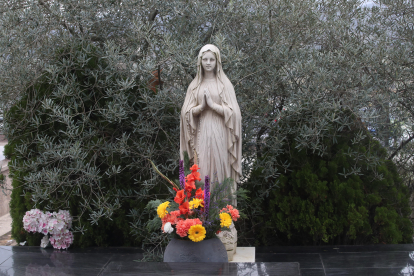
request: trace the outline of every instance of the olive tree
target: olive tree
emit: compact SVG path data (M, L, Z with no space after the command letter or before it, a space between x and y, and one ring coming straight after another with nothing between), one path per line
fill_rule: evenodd
M365 139L367 129L388 148L392 157L392 148L385 133L392 133L406 151L410 153L409 138L406 132L397 131L396 110L402 109L391 91L398 83L384 73L392 67L392 56L407 60L393 44L385 43L389 28L404 32L399 25L394 23L383 8L365 8L362 1L273 0L167 1L150 0L58 1L28 1L6 1L0 13L0 69L2 108L7 111L14 110L15 117L6 117L6 132L11 144L9 155L14 158L11 165L18 195L25 194L25 209L36 206L48 209L64 208L66 198L78 198L83 209L77 213L75 225L80 232L84 223L96 224L102 219L111 219L118 209L127 214L134 235L146 235L145 223L148 213L139 206L122 205L130 200L144 203L152 198L167 197L168 190L158 189L162 181L152 173L148 160L155 160L161 170L172 177L177 173L179 153L179 112L188 86L196 72L196 59L199 49L206 43L216 44L221 50L224 70L234 85L243 118L243 175L240 187L251 186L250 197L258 203L254 206L239 204L253 222L256 215L264 212L261 203L276 188L281 171L290 171L290 164L281 158L293 138L297 149L324 157L328 152L326 140L335 142L342 131L357 126L362 129L350 138L355 144ZM344 177L361 174L360 160L374 172L379 164L372 152L351 152L348 156L355 162L340 172ZM404 109L399 118L409 114L409 109ZM91 101L91 108L85 108L85 101ZM259 169L260 177L251 177ZM16 222L22 214L13 215ZM120 175L129 175L127 181Z

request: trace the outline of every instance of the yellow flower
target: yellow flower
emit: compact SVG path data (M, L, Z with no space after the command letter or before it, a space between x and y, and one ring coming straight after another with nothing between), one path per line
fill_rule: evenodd
M158 215L161 219L164 218L165 215L168 214L167 208L169 207L169 203L171 202L168 201L166 202L165 202L159 205L157 209L157 213Z
M189 235L188 237L194 242L198 242L204 240L206 236L206 231L204 227L202 225L198 224L190 227L189 232L188 230Z
M202 199L199 199L195 198L189 202L190 209L195 209L201 206L202 207L204 207L203 203L204 205L204 203Z
M230 226L232 222L231 216L227 213L221 213L219 214L220 218L220 222L221 222L220 226L223 227L230 227Z

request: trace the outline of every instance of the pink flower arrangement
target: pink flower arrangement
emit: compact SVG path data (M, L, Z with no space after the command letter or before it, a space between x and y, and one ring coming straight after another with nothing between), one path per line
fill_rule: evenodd
M43 243L49 240L53 247L57 249L67 249L73 242L73 235L70 230L72 223L72 218L70 215L69 211L61 210L52 213L48 212L44 213L38 209L34 209L27 211L23 219L24 229L29 232L37 232L41 233L45 235L51 236L50 239L44 239Z

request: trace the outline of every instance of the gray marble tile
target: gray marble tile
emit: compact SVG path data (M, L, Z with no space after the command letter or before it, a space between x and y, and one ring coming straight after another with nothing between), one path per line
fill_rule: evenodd
M0 268L5 262L5 261L9 259L13 254L13 252L8 250L5 250L0 248Z

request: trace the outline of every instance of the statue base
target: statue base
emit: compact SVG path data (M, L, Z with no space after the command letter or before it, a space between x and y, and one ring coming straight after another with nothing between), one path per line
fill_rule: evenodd
M240 262L247 263L254 263L255 261L255 247L237 247L236 253L233 256L233 257L232 261L229 260L229 262L236 262L236 263Z

